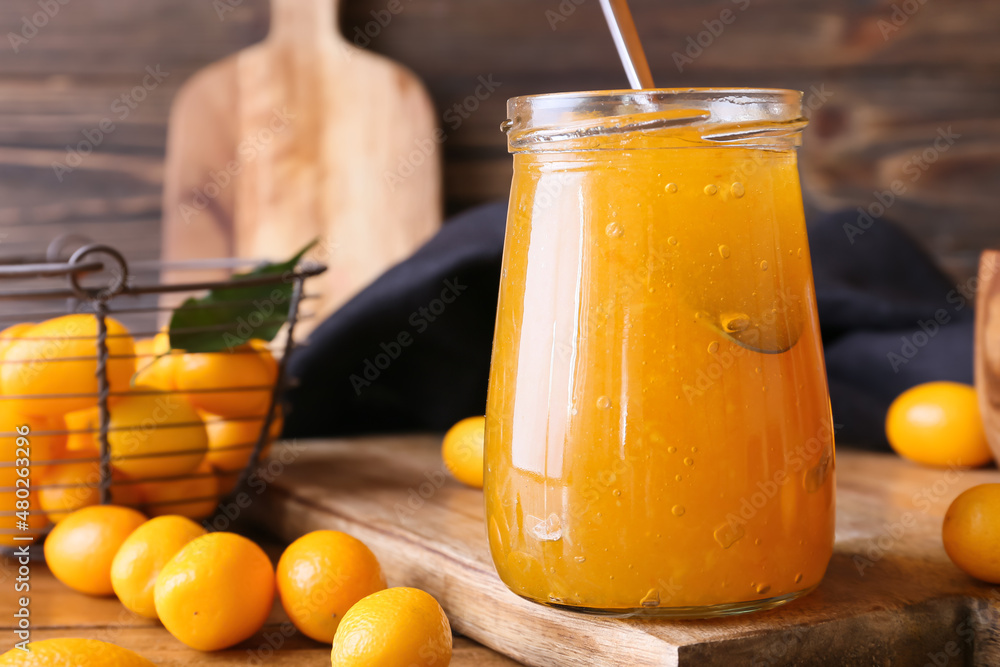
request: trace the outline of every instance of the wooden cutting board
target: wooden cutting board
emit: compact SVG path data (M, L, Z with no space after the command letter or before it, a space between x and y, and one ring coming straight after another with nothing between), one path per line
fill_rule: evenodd
M329 272L309 284L321 297L309 309L323 317L392 265L408 256L441 226L440 146L444 136L436 127L434 108L421 82L406 68L345 41L334 28L338 0L272 0L272 26L266 40L197 72L179 91L170 116L164 191L163 254L168 261L233 256L284 260L315 237L321 243L309 256L330 266ZM216 2L222 21L229 4ZM186 272L167 275L168 279L199 275ZM205 271L201 278L218 277Z
M996 457L1000 461L1000 274L1000 250L985 250L981 255L977 278L975 334L974 354L975 381L980 411L987 438Z
M399 437L368 440L288 443L276 453L262 479L271 481L267 490L255 496L247 511L286 541L317 528L344 530L365 541L378 556L392 585L416 585L437 596L457 631L528 665L540 666L771 665L1000 665L1000 588L973 580L950 564L939 537L943 514L954 497L974 484L1000 481L997 469L964 471L923 469L891 455L841 451L837 457L838 507L836 550L825 580L813 594L774 611L713 620L676 621L611 619L562 611L530 603L509 592L498 579L488 553L481 492L462 486L447 476L439 455L440 438Z

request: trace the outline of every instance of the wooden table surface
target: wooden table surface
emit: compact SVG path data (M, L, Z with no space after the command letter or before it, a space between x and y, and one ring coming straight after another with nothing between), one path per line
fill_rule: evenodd
M275 449L267 492L255 498L240 521L259 521L283 541L317 528L343 529L363 539L379 557L391 585L416 585L434 594L447 610L454 629L495 649L496 653L468 639L456 638L454 667L518 665L500 653L537 667L609 665L825 665L1000 665L1000 588L973 580L950 564L940 541L940 521L950 501L963 490L979 483L1000 481L996 468L972 471L927 469L892 456L840 450L837 461L838 489L837 548L825 580L814 594L778 610L721 620L667 621L607 619L536 606L512 595L498 580L486 553L481 494L440 474L439 437L396 438L290 443ZM278 603L263 630L229 651L206 654L186 648L154 621L135 617L112 598L96 599L72 592L54 580L40 561L31 565L33 640L72 635L107 640L136 650L162 667L200 663L211 665L329 665L329 649L294 632ZM0 558L0 649L11 646L16 565ZM410 513L400 510L430 474L442 485Z
M277 601L271 616L264 628L250 639L231 649L212 653L203 653L187 647L173 637L156 621L137 616L126 609L114 598L93 598L72 591L56 580L42 562L34 562L31 566L30 608L33 620L32 641L61 637L86 637L114 643L136 651L160 667L174 667L194 664L220 666L272 665L282 667L328 667L330 663L330 648L309 639L294 630ZM13 645L13 615L17 598L13 591L16 567L12 560L0 557L0 637L0 654ZM515 667L519 664L465 638L455 637L452 667Z

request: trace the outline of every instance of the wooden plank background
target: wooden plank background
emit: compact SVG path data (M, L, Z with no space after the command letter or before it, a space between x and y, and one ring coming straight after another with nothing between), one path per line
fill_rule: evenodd
M1000 4L986 0L831 0L823 3L776 0L632 0L659 86L778 86L805 89L813 118L801 157L808 203L819 208L869 206L897 180L906 189L885 215L902 221L958 278L972 275L979 248L1000 244L1000 227L994 224L1000 196ZM0 188L0 257L36 250L58 233L70 230L113 242L134 259L158 255L162 164L169 105L179 85L197 69L265 36L268 20L267 0L4 0L0 10ZM511 168L499 127L506 97L536 92L623 87L624 81L596 0L344 0L341 29L347 37L410 66L429 85L445 132L447 211L506 196ZM68 161L67 147L85 140L85 131L98 146L60 181L51 163ZM131 108L116 100L142 84L148 66L169 74ZM465 118L452 108L475 94L481 76L499 83ZM936 136L949 130L960 136L942 152L933 149ZM912 160L928 150L925 172ZM115 123L113 132L100 132L102 119ZM40 14L44 6L59 8L51 18ZM675 63L687 48L692 62Z

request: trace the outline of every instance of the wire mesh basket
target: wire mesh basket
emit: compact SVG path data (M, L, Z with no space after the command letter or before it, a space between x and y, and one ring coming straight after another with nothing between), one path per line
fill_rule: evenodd
M100 502L132 506L148 515L181 514L206 520L226 497L238 493L279 431L283 412L279 400L286 385L286 360L295 343L295 325L309 314L301 313L306 279L324 273L326 266L294 260L280 271L259 262L233 259L131 263L111 246L87 243L62 260L66 247L80 238L62 237L52 242L44 258L20 258L0 264L0 345L0 435L6 451L0 452L0 546L7 547L43 535L49 526L73 510ZM174 344L175 340L209 342L210 352ZM182 307L187 318L178 326L177 309ZM45 392L24 392L40 385ZM169 331L162 323L171 315Z

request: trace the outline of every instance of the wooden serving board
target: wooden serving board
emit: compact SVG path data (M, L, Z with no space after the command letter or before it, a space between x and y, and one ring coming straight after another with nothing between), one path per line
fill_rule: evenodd
M437 128L434 108L420 80L407 68L346 41L335 28L339 0L271 0L271 27L266 39L194 74L179 91L171 113L164 180L163 256L169 261L231 256L284 260L315 238L320 243L310 256L331 269L310 285L319 297L309 308L322 318L431 237L441 224L440 147L444 135ZM167 275L192 280L192 272Z
M251 516L286 541L317 528L344 530L365 541L380 558L391 585L415 585L435 595L447 612L455 630L521 662L532 666L763 665L1000 665L1000 588L973 580L952 565L941 546L940 530L943 514L954 497L974 484L1000 481L996 469L972 471L923 469L891 455L841 451L837 458L838 510L836 551L824 581L812 595L773 611L713 620L678 621L605 618L553 609L527 602L507 590L497 577L488 552L481 492L462 486L446 475L439 453L439 437L397 437L364 440L286 443L274 456L268 470L269 488L250 503Z

